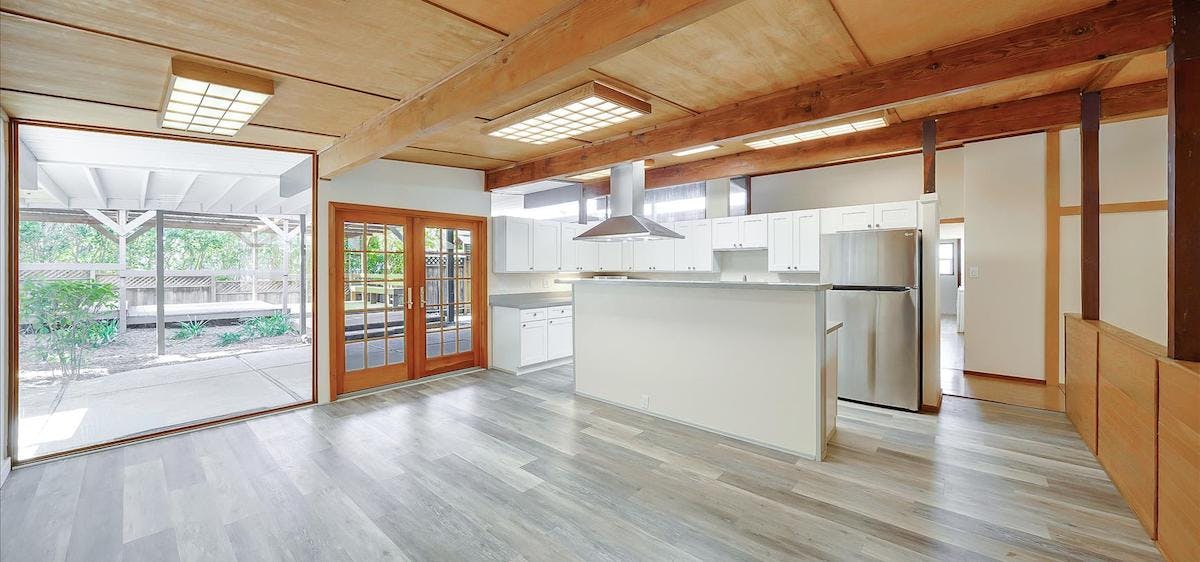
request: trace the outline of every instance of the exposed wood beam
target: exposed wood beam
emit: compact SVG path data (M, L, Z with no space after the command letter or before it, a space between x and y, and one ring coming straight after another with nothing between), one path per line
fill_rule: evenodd
M108 206L108 201L100 178L94 168L85 165L81 167L97 201L99 201L99 207L103 208Z
M1100 233L1099 138L1101 99L1099 92L1086 92L1081 95L1080 148L1081 176L1081 229L1080 233L1081 247L1080 257L1081 275L1081 313L1084 320L1100 320Z
M1171 7L1166 0L1133 0L1126 2L1112 2L1098 8L1024 27L1013 31L933 51L818 82L792 88L584 146L569 149L538 159L487 172L486 187L492 189L567 175L710 142L726 142L752 135L917 101L954 92L959 92L1032 73L1088 64L1101 59L1114 60L1164 48L1169 41Z
M1130 62L1131 58L1125 58L1116 60L1100 65L1084 87L1083 91L1088 92L1101 90L1106 87L1119 72Z
M1189 361L1200 361L1200 289L1200 215L1200 94L1200 20L1200 4L1192 0L1174 0L1173 42L1168 52L1168 266L1168 353L1172 358Z
M922 144L923 166L923 193L928 194L936 193L936 157L937 135L937 120L933 118L928 118L922 122Z
M711 179L744 175L758 175L812 167L891 154L914 153L922 148L922 122L910 121L874 130L684 163L647 170L646 183L648 189ZM974 109L936 115L938 147L956 146L964 142L1076 125L1080 119L1080 95L1074 90ZM1117 119L1129 114L1143 114L1166 108L1166 82L1161 80L1104 90L1100 93L1103 101L1103 119Z
M734 0L609 0L602 2L579 2L567 9L555 12L541 22L509 37L461 66L449 75L360 125L320 155L320 178L330 178L403 147L423 136L437 132L498 105L510 102L583 71L591 66L704 18L738 2Z

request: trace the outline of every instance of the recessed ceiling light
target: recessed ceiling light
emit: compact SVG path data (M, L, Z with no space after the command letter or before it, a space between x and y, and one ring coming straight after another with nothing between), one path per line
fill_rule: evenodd
M545 144L613 125L650 113L651 108L649 103L601 83L593 81L494 120L482 128L481 132L491 136L535 144ZM517 130L531 133L524 136L513 135Z
M762 149L840 135L855 132L886 127L888 123L883 117L842 123L811 130L747 142L747 146L756 149Z
M611 173L611 170L606 168L569 177L568 179L571 179L581 181L587 181L609 177Z
M720 148L718 145L708 145L685 150L678 152L672 153L673 156L682 157L717 149Z
M269 79L205 65L182 59L171 59L171 74L164 97L164 105L160 115L160 124L163 128L229 136L235 135L262 107L274 95L274 82Z

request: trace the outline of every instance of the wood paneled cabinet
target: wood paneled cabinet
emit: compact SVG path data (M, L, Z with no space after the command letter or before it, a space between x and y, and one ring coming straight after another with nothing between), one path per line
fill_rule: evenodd
M918 201L901 201L895 202L827 208L821 210L821 232L825 234L847 231L881 229L917 228L919 224Z
M818 272L820 265L820 212L816 210L806 210L768 214L768 270L778 272Z
M1084 442L1094 454L1097 449L1097 422L1098 348L1098 328L1076 316L1069 316L1065 320L1065 404L1067 416L1076 428Z
M710 272L718 270L712 247L712 221L706 220L695 220L675 223L673 230L685 237L674 241L675 271Z
M1157 363L1154 356L1136 347L1125 339L1102 330L1099 336L1098 433L1097 450L1099 459L1137 517L1152 538L1156 536L1156 487L1157 394Z
M762 249L767 247L767 215L744 215L742 216L712 219L712 250L722 250Z

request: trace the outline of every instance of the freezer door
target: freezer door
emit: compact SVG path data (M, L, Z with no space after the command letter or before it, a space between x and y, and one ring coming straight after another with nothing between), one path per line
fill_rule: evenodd
M904 287L918 287L920 283L918 274L920 266L919 259L919 231L912 229L901 229L899 230L883 230L871 232L876 237L876 254L877 264L873 286Z
M877 237L875 231L851 231L824 235L820 240L821 255L820 269L822 282L837 285L856 285L861 286L876 285L878 263L877 252Z
M839 397L866 402L873 402L874 394L876 298L872 291L835 290L828 292L827 309L827 319L834 322L840 321L844 324L838 334L838 376L837 389Z
M919 407L920 377L919 353L920 345L920 328L918 318L918 290L901 291L878 291L873 293L876 299L875 320L873 398L870 402L878 404L916 411Z

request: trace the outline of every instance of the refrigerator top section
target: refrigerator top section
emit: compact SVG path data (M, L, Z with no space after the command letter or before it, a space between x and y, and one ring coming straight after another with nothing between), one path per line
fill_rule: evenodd
M918 287L920 283L920 232L915 229L897 229L842 232L821 236L821 281L839 287Z

